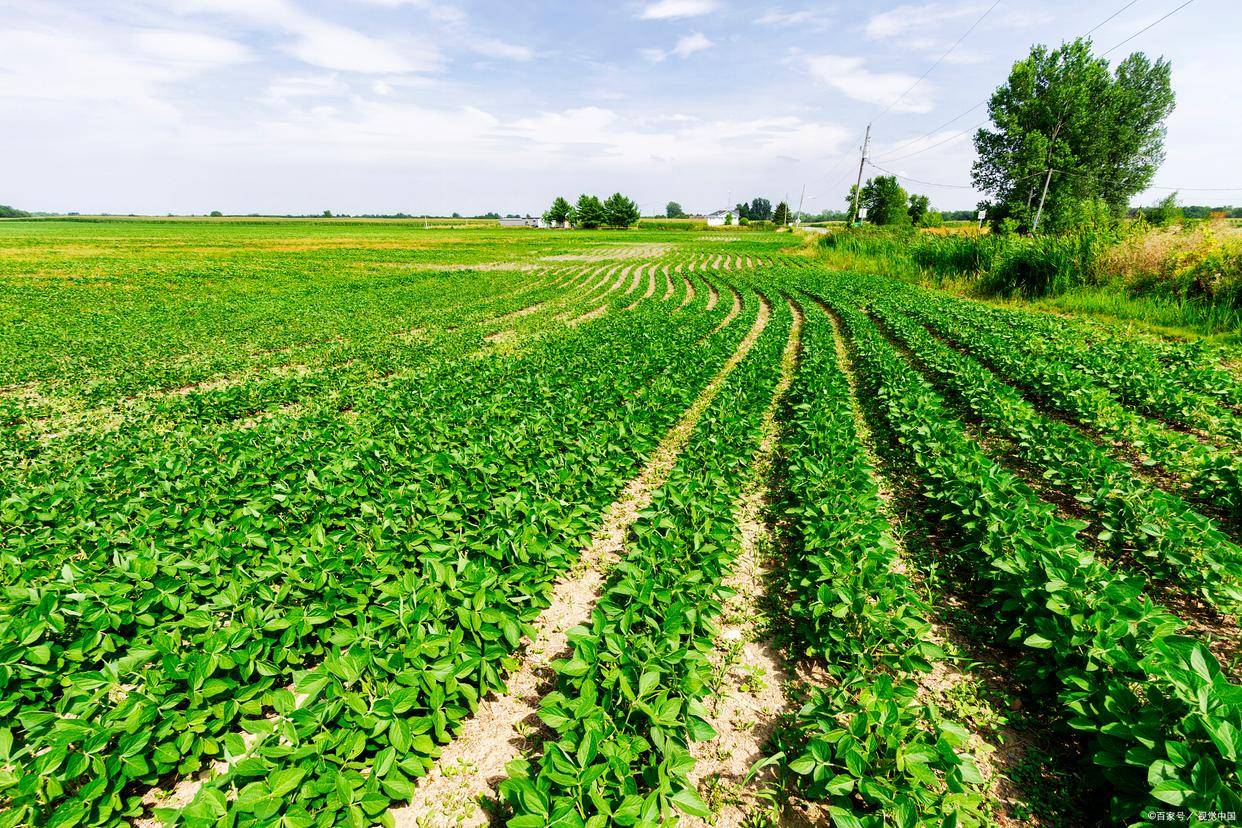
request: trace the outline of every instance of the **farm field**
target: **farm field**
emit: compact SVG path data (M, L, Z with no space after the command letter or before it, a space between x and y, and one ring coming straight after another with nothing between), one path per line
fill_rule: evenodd
M752 230L531 231L387 221L124 221L0 221L0 825L258 825L1088 825L1227 822L1241 810L1242 372L1236 352L1167 341L1092 320L992 306L868 273L833 272L795 235Z

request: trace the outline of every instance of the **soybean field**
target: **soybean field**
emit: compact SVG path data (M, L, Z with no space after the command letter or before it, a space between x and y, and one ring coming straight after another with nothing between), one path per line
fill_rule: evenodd
M798 234L743 228L561 231L326 219L313 221L3 221L0 237L0 826L558 826L779 825L891 826L1231 824L1242 810L1242 692L1238 671L1242 593L1242 367L1235 353L1087 319L1013 310L863 272L830 271Z

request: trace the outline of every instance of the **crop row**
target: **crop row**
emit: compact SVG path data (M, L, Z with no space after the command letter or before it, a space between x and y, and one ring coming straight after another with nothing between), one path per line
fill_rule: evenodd
M807 304L801 364L790 394L777 478L782 483L778 523L788 527L782 545L787 551L778 581L793 642L801 654L823 665L830 680L811 689L811 696L782 731L774 746L785 755L789 776L802 796L826 802L839 825L938 824L950 815L969 824L980 818L982 776L963 748L969 735L961 726L944 718L921 690L917 679L946 657L931 636L930 609L898 565L892 529L882 512L876 477L857 429L849 384L838 363L832 322L815 302Z
M406 785L359 773L389 746L400 754L402 775L415 774L482 693L497 687L517 639L545 602L550 579L571 562L602 506L732 346L728 333L695 346L712 318L695 314L672 326L666 316L631 315L544 344L515 362L481 362L454 384L390 386L352 427L330 417L273 424L253 434L217 434L183 445L119 441L83 458L78 468L51 469L5 510L4 554L23 570L7 591L0 631L0 724L10 735L17 778L6 779L7 821L108 822L135 814L141 788L223 758L239 758L239 730L259 728L276 711L282 730L233 767L222 785L300 768L306 776L289 790L254 788L234 806L242 812L266 789L257 818L272 810L307 813L368 811L402 795ZM185 816L211 823L226 800L222 786L208 786ZM301 700L290 706L290 686Z
M1242 587L1237 580L1242 569L1242 551L1210 521L1177 497L1138 480L1129 465L1116 460L1074 428L1040 414L1016 392L973 359L946 346L902 312L918 299L885 296L872 300L873 313L927 371L992 433L1005 438L1016 456L1039 472L1050 488L1070 494L1089 514L1100 538L1120 554L1130 554L1138 565L1171 581L1186 584L1227 611L1236 611L1242 601Z
M978 611L994 617L1009 641L1022 644L1020 666L1032 687L1056 690L1069 724L1087 736L1095 766L1112 791L1114 819L1136 821L1146 808L1173 805L1193 811L1240 810L1238 763L1242 729L1242 692L1232 684L1203 644L1180 634L1181 622L1151 602L1131 578L1113 573L1081 548L1074 537L1079 525L1056 518L1053 508L992 460L969 438L932 388L902 359L847 294L835 293L830 285L821 289L849 329L861 377L873 404L923 484L925 505L932 515L958 534L962 555L974 562L974 575L991 597Z
M1003 339L1032 359L1059 362L1088 377L1122 403L1141 413L1233 442L1242 441L1242 419L1211 397L1187 387L1174 369L1154 369L1149 362L1129 356L1126 348L1076 347L1064 339L1049 322L1037 323L1033 315L991 308L977 303L937 296L935 303L938 314L973 336L981 335Z
M788 310L779 305L749 354L726 379L718 396L704 413L668 479L632 528L625 555L613 572L587 626L571 629L572 656L554 663L559 675L557 689L544 698L539 716L556 733L533 763L523 759L512 762L500 792L515 812L509 826L665 824L679 813L707 816L707 809L687 777L694 764L687 742L712 736L702 701L709 691L712 666L708 658L723 595L722 580L738 550L734 508L758 442L760 420L770 399L791 317Z
M1237 455L1207 446L1190 435L1175 431L1126 409L1109 392L1077 368L1052 359L1033 357L1012 343L1002 330L975 330L955 317L946 315L941 307L914 303L908 311L922 323L976 358L1009 382L1058 411L1077 420L1090 429L1139 453L1148 463L1157 464L1186 482L1198 499L1209 501L1232 516L1242 515L1242 460Z

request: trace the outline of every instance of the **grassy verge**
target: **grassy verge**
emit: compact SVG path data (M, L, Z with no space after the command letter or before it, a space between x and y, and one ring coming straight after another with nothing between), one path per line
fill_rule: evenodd
M1132 322L1160 336L1185 339L1205 338L1223 344L1242 344L1242 245L1234 228L1201 222L1168 229L1152 230L1140 226L1104 231L1086 229L1072 236L1021 237L981 234L968 227L953 233L895 231L871 227L831 233L819 241L819 250L833 267L844 270L878 273L983 299L1018 303L1048 311L1089 315L1111 322Z

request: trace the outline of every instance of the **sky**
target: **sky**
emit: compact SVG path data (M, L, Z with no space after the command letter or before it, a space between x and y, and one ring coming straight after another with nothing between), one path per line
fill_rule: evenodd
M758 195L808 210L839 209L856 174L863 127L873 122L871 159L942 209L971 208L982 196L970 187L971 129L987 118L983 102L1034 42L1055 45L1090 30L1101 52L1132 36L1185 0L942 0L908 3L740 2L736 0L617 0L613 2L433 0L0 0L0 202L28 210L130 213L393 213L540 213L556 195L627 193L650 215L674 199L688 211L707 212ZM1171 58L1178 106L1168 123L1167 159L1154 184L1179 188L1182 203L1242 203L1242 111L1234 68L1242 19L1239 0L1197 0L1108 55L1114 60L1136 50ZM1134 201L1151 204L1169 191L1152 189Z

